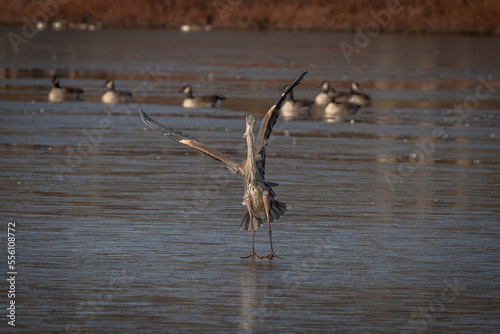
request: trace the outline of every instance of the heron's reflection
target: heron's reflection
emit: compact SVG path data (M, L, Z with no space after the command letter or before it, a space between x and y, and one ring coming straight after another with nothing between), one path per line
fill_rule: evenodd
M267 279L268 274L267 270L270 265L270 261L250 261L242 263L240 277L241 277L240 284L241 291L240 306L241 304L240 311L239 332L254 332L261 323L263 317L268 307L266 300L266 297L268 288Z

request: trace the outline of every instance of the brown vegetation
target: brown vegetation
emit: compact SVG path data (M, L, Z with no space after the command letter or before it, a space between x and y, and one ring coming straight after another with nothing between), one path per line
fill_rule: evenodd
M353 30L357 27L363 29L367 26L376 29L394 32L434 32L457 33L500 33L500 3L496 0L389 0L385 1L371 0L287 0L160 0L20 0L0 2L0 24L9 25L19 25L45 18L43 12L52 20L80 21L84 13L90 13L92 18L103 22L105 27L149 27L175 28L184 23L194 23L203 24L208 15L213 15L215 29L281 29L304 30ZM385 21L377 21L375 12Z

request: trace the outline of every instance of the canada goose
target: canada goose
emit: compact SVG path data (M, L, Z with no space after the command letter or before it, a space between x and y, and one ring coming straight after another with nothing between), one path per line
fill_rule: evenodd
M182 92L186 95L182 105L185 108L213 108L219 106L221 101L225 99L225 97L215 95L211 96L201 96L193 97L192 87L188 85L182 88Z
M60 87L59 77L55 74L52 78L53 87L50 91L48 95L48 102L60 102L68 100L81 100L81 96L84 92L81 88L65 87Z
M51 21L51 26L52 30L58 31L65 30L67 26L66 22L64 21L53 21L52 23Z
M333 88L331 88L329 92L329 97L334 96L335 102L343 102L347 101L349 94L350 93L343 92L339 92L337 91ZM332 102L330 101L330 99L328 103Z
M115 89L114 80L107 80L105 84L105 86L108 90L107 91L101 98L102 102L108 104L124 103L128 103L131 96L131 93L128 91L115 91Z
M97 22L88 24L87 30L89 31L93 31L100 30L102 27L102 22L100 21L95 21Z
M38 20L36 23L36 29L40 31L46 30L50 28L53 30L57 31L64 30L66 27L66 23L63 21L53 21L47 22L42 20Z
M87 31L95 31L101 29L102 25L102 21L97 21L93 18L91 14L87 12L86 11L83 15L81 22L70 22L69 21L68 26L70 29Z
M351 115L356 113L359 109L359 105L348 103L350 102L343 102L331 101L325 108L325 115L329 116L338 115Z
M315 102L311 100L295 100L293 94L293 90L291 90L290 93L285 100L283 104L281 109L281 113L285 120L291 120L296 118L307 117L311 117L311 108Z
M343 92L338 92L332 87L330 85L328 81L324 81L321 86L322 91L315 97L314 105L315 107L314 109L315 117L318 115L324 115L326 106L332 101L339 102L345 102L348 94Z
M332 90L330 94L330 101L325 108L324 113L324 119L329 122L337 122L341 120L346 116L356 114L360 107L359 105L350 103L346 101L337 101L334 90Z
M38 20L38 22L37 20L35 26L38 31L42 31L48 29L48 25L46 21L42 20Z
M321 85L321 87L322 91L315 97L314 104L317 106L325 106L330 102L330 98L329 93L331 87L328 81L324 81Z
M185 33L190 32L207 31L211 31L212 29L213 17L210 15L208 15L206 20L206 24L204 25L188 24L184 24L180 26L180 30Z
M368 95L361 92L359 83L353 82L351 85L351 92L346 101L352 104L355 104L361 107L362 106L366 106L370 104L371 103L371 99Z

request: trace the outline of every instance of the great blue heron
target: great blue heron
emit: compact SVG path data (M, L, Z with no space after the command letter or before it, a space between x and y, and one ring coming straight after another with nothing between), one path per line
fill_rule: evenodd
M200 142L194 137L159 123L148 116L141 110L141 117L144 123L151 128L162 132L171 139L196 149L221 162L230 170L240 176L244 185L244 204L248 207L240 225L240 230L252 230L252 250L250 255L243 258L264 259L281 258L273 252L271 222L281 217L290 207L286 204L275 199L276 195L272 188L278 184L265 180L265 170L266 148L269 139L280 113L281 105L288 95L300 82L307 72L304 72L283 92L281 96L263 117L257 137L255 139L253 129L256 119L251 115L246 116L246 129L243 136L246 140L247 146L247 158L239 163L234 162L229 156ZM255 231L259 226L263 226L264 221L268 221L268 230L271 252L268 256L262 257L257 255L254 249Z

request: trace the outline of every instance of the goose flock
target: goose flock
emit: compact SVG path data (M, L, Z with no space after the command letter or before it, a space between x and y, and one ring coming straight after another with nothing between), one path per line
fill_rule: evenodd
M353 82L350 88L350 92L338 92L332 87L328 81L323 81L320 87L321 91L316 95L314 99L294 99L293 89L283 104L281 112L284 119L289 120L309 118L322 118L328 122L336 122L344 120L349 120L351 116L357 113L361 107L369 106L371 102L370 96L362 92L360 86L357 82Z
M294 95L294 89L291 89L284 100L281 109L281 117L286 121L311 118L316 119L322 119L327 122L353 121L352 116L356 114L361 108L371 104L371 97L362 91L359 83L355 82L350 83L350 92L338 91L333 88L328 81L323 81L320 86L320 92L312 99L296 99ZM202 95L194 96L192 85L186 85L179 91L185 95L182 103L182 107L187 108L218 108L226 97L219 95ZM75 100L82 100L82 96L84 92L83 88L61 86L60 79L57 75L52 75L52 82L53 86L47 97L49 102L59 102ZM106 90L101 97L102 103L110 105L122 103L129 103L133 93L129 91L116 90L114 80L110 79L105 82Z

